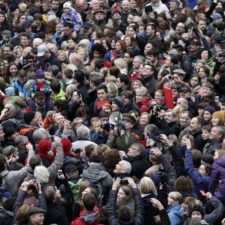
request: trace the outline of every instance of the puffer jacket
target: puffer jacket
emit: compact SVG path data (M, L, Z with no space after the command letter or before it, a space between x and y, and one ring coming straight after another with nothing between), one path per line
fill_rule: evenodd
M212 165L212 170L209 181L209 191L216 197L220 199L221 199L225 200L225 157L222 157L220 158L214 162L213 167ZM219 186L218 191L216 191L216 188L219 181L220 181L220 185Z
M180 204L176 204L171 206L167 209L167 212L171 223L171 225L179 225L181 221L185 215L185 214L182 209Z

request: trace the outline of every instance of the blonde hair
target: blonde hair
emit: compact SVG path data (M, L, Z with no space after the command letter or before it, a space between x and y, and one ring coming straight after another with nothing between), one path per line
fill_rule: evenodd
M128 68L128 64L127 64L126 60L125 60L122 58L118 58L114 60L114 65L119 68L120 72L123 73L127 73Z
M183 197L181 193L176 191L172 191L174 192L170 192L168 195L168 197L179 203L182 203Z
M141 194L147 194L151 192L155 195L157 196L157 190L154 183L151 178L147 177L143 177L140 181L140 190Z

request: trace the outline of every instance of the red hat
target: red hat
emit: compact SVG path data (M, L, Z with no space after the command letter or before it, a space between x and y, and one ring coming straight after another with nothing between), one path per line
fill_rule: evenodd
M61 142L63 147L63 151L65 155L73 157L76 157L76 155L71 151L72 145L71 141L69 139L65 138L61 139Z
M52 143L50 141L46 140L41 140L38 145L38 155L41 157L46 158L52 161L53 159L53 157L49 156L48 151L52 149Z

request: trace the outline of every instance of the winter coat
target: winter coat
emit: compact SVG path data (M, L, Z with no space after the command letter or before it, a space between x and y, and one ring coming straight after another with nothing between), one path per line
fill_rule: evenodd
M149 112L150 106L150 101L151 101L150 97L146 97L142 98L139 102L136 103L139 111L139 113L148 112Z
M104 171L100 165L91 165L86 169L84 169L83 174L83 180L87 180L93 183L96 187L98 189L99 195L103 195L108 192L112 185L112 178L109 174L108 172Z
M143 214L143 207L141 198L139 190L135 188L136 189L132 189L135 207L135 215L133 219L132 219L128 222L119 221L116 214L116 207L117 195L117 191L113 190L110 193L107 206L108 210L108 217L109 225L142 225L144 221Z
M144 208L144 221L143 225L147 225L151 224L153 225L155 224L154 220L154 216L157 216L158 214L158 209L154 207L153 206L150 201L151 198L156 198L156 196L152 193L148 193L150 194L146 194L142 196L142 200Z
M68 219L67 219L64 208L59 205L55 203L50 203L46 206L48 206L48 209L46 214L45 215L44 225L54 224L61 225L69 225Z
M99 208L95 207L92 212L85 210L87 209L85 209L80 212L80 216L76 219L71 222L71 225L98 225L99 216L100 216L99 212Z
M213 167L212 165L212 170L209 181L209 191L216 197L220 199L225 199L225 157L222 157L220 158L214 162ZM219 186L218 191L216 191L216 188L218 183L220 183Z
M111 148L115 148L119 150L124 150L122 151L128 152L129 147L134 143L138 141L138 138L136 134L132 133L131 133L129 137L127 143L125 140L125 134L123 134L119 136L114 136L116 135L110 136L109 137L107 141L107 145Z
M185 158L184 163L189 175L193 181L195 185L195 191L199 198L200 196L201 198L200 190L202 190L206 192L208 191L209 178L208 176L204 176L200 175L200 174L196 168L194 168L192 158L192 154L191 149L186 149L185 154Z
M132 168L131 175L137 177L135 178L141 179L146 170L150 167L150 164L148 160L147 155L143 154L141 152L141 154L135 157L129 158L128 159L128 160L131 164Z
M180 223L182 219L185 215L182 209L180 204L176 204L171 206L167 209L167 212L171 223L171 225L179 225L179 223Z

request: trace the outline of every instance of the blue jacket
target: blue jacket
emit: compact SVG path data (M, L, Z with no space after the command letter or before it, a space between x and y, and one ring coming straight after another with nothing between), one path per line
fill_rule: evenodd
M195 167L194 169L192 158L192 154L191 149L186 149L185 154L185 159L184 161L185 167L189 175L193 181L195 185L195 193L199 196L197 197L201 197L200 190L202 190L206 192L208 192L209 176L202 176L198 171Z
M21 93L26 97L30 97L30 94L26 87L19 82L18 81L14 82L11 86L15 88L14 89L18 90L19 93Z
M185 215L185 214L182 209L180 204L176 204L172 206L170 206L167 210L167 211L171 224L172 225L179 225L181 221Z

